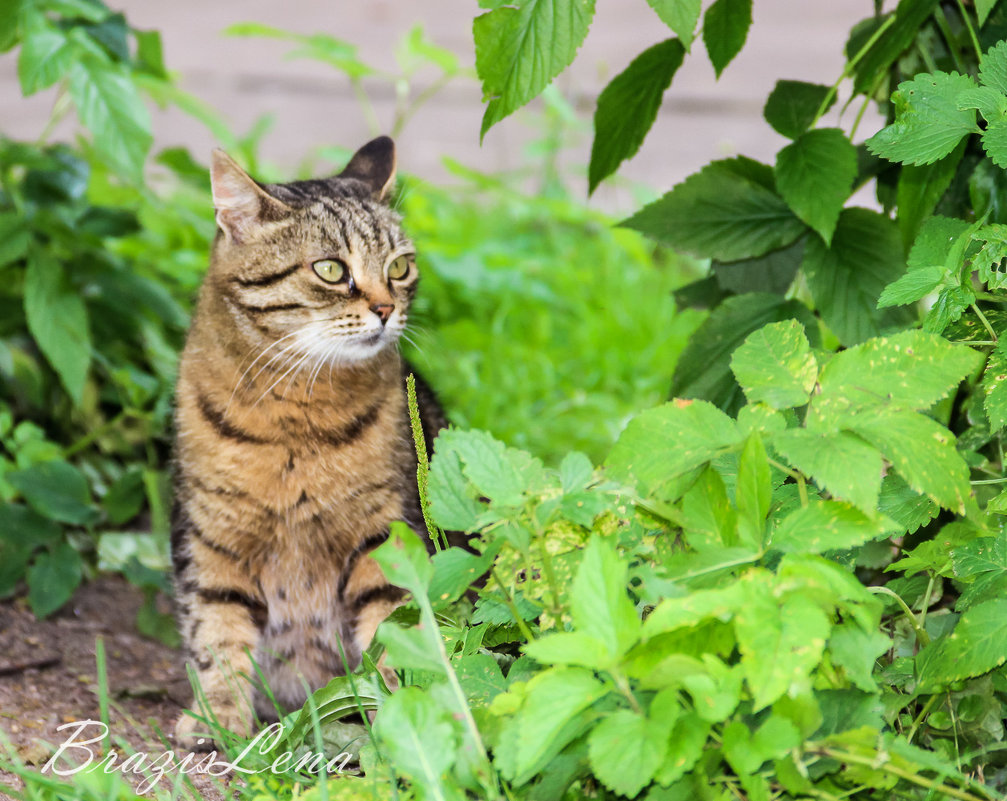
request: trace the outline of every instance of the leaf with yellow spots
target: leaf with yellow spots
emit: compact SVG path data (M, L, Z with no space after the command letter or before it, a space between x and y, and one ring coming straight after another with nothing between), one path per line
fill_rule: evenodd
M878 515L869 515L842 501L811 500L807 506L800 507L783 520L774 533L770 548L784 552L820 553L825 551L851 548L884 536L899 528L894 522Z
M991 432L995 433L1007 425L1007 357L1000 345L991 353L982 380L982 387L985 398L985 409L989 419Z
M996 599L974 606L964 613L951 633L933 642L921 650L916 658L916 667L921 691L931 691L963 679L984 674L1007 663L1007 599Z

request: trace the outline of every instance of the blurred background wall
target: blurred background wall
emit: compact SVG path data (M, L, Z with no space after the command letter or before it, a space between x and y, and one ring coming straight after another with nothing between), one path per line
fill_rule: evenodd
M314 147L335 144L353 148L376 132L368 125L346 77L321 64L306 60L284 60L290 43L225 36L222 30L236 22L255 21L303 33L326 33L358 46L360 59L376 68L394 68L396 43L415 25L422 25L431 41L456 53L467 68L474 64L471 24L478 5L467 0L289 0L176 0L161 3L127 0L118 4L134 26L162 31L166 65L180 77L182 86L219 111L239 134L248 131L262 114L274 115L274 124L262 142L261 155L282 169L291 171ZM872 0L754 0L754 22L745 49L717 82L699 41L676 76L655 125L638 155L620 170L621 179L602 186L592 203L617 212L637 207L630 187L635 181L662 192L713 158L739 154L770 160L784 141L761 119L762 104L779 77L832 84L844 63L843 46L851 25L872 12ZM414 115L400 137L400 168L434 182L446 179L442 155L483 170L520 170L529 144L542 136L541 116L523 111L491 130L480 147L481 92L473 74L454 79ZM576 62L556 83L578 111L561 158L576 191L586 193L585 167L590 149L590 116L599 92L638 52L670 34L643 0L597 0L597 15ZM0 55L0 132L13 137L34 137L42 130L55 98L53 90L22 101L17 82L15 57ZM176 110L154 114L156 146L185 144L204 159L215 142L204 126ZM386 80L367 78L363 81L372 99L382 133L391 124L396 89ZM418 73L411 91L422 92L436 77L435 70ZM859 130L868 137L878 126L869 115Z

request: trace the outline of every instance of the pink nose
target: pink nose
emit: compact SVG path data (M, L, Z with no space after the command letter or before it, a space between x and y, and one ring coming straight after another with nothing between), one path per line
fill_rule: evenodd
M370 306L370 310L380 317L382 324L386 324L394 309L394 304L375 304Z

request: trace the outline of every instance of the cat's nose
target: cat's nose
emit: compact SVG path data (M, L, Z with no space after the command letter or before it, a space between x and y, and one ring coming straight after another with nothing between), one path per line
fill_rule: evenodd
M374 304L369 307L371 311L378 315L383 325L386 324L395 308L394 304Z

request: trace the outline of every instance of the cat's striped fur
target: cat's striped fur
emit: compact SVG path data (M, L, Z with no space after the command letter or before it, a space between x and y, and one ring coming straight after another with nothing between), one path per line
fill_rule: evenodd
M180 629L207 700L219 723L242 734L250 731L254 709L262 716L276 715L254 683L253 657L280 704L293 709L305 701L305 684L314 689L357 664L380 621L401 601L402 591L388 584L368 552L386 539L390 521L403 520L422 532L403 380L405 369L395 346L405 325L418 278L411 244L385 200L394 178L394 145L385 136L362 147L339 177L277 185L258 185L220 150L213 155L212 182L219 231L180 365L177 393L176 495L172 539ZM431 437L444 422L432 393L420 385L425 433ZM342 283L327 283L312 266L329 261L346 267ZM175 730L187 745L193 745L194 718L184 715ZM408 274L396 281L387 272L398 256L408 259Z

